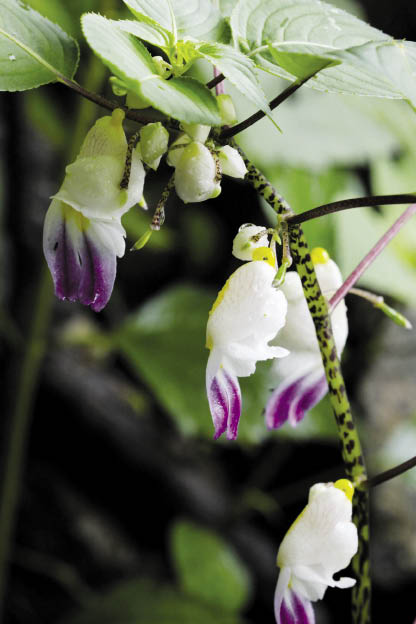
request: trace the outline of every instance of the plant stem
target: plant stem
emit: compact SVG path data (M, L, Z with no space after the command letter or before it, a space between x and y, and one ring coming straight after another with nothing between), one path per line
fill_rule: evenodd
M348 209L380 205L389 205L413 203L416 198L416 194L410 193L411 194L388 195L372 196L348 199L330 203L312 209L298 215L293 215L287 218L287 222L291 225L300 224L322 216Z
M153 110L150 114L136 112L117 102L108 99L81 86L76 82L64 76L60 76L59 82L72 89L85 98L106 109L112 111L118 108L124 109L126 118L141 123L147 123L166 119L166 116Z
M233 127L227 128L222 131L219 137L221 139L228 139L243 131L267 115L262 111L257 111L257 112ZM282 103L302 86L318 72L315 73L305 78L297 80L290 85L269 103L270 109L273 110Z
M411 218L416 212L416 204L411 204L380 239L362 260L332 297L329 303L332 309L336 307L338 304L346 295L367 269L374 261L392 239L396 236L399 231Z
M225 93L224 83L223 79L224 77L219 71L216 67L213 68L214 78L216 78L222 76L222 78L215 86L215 91L217 96Z
M331 404L337 425L346 474L356 486L353 504L353 513L359 536L359 549L353 560L353 568L358 578L358 582L353 591L353 623L358 624L370 624L371 582L369 571L369 519L368 490L363 484L367 478L359 437L352 416L333 336L327 303L320 289L305 237L300 225L290 228L290 243L293 260L301 280L307 302L315 327L327 379ZM246 178L279 215L283 215L288 210L288 206L258 169L245 158L248 171Z
M44 265L41 275L35 304L33 320L27 340L27 345L22 364L14 409L11 421L10 437L7 450L1 496L0 513L0 620L1 620L5 591L7 568L11 548L13 528L18 504L26 441L35 390L39 375L40 367L46 348L46 330L48 326L51 313L51 280L48 269Z
M209 89L215 87L225 79L225 77L222 73L218 73L220 74L215 75L213 79L207 83L206 82L206 87Z
M366 486L370 488L375 487L392 479L402 474L408 470L416 466L416 456L412 458L393 468L383 472L376 476L371 478L366 481Z

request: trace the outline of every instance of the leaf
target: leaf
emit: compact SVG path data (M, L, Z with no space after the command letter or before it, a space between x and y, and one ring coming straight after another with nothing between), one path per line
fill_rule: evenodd
M297 91L296 98L291 98L282 104L273 114L282 131L275 141L270 141L270 128L267 120L261 120L252 127L239 134L238 141L242 148L261 169L273 170L276 164L309 169L319 173L326 167L364 165L371 159L391 155L400 148L397 131L383 120L383 110L394 109L391 117L402 116L411 123L412 111L404 102L388 100L372 100L365 98L354 98L331 94L325 94L310 89ZM254 107L231 86L229 91L233 98L239 118L245 118L254 112ZM272 99L282 86L273 77L263 72L261 83L268 99ZM372 112L377 107L377 118Z
M247 602L249 595L250 582L247 570L231 548L217 535L211 531L186 521L180 521L173 526L171 536L171 549L173 561L182 588L185 593L217 608L222 612L239 612Z
M226 41L228 37L228 28L219 11L210 0L156 0L123 0L128 7L139 20L143 20L158 24L173 34L174 27L170 13L171 4L176 24L178 38L189 36L198 39L218 41Z
M7 91L20 91L33 88L59 80L63 77L72 78L77 68L79 57L79 51L77 43L60 28L18 0L0 0L0 90Z
M369 79L374 81L374 89L379 89L384 97L406 99L416 111L416 46L415 42L393 41L369 43L334 54L357 71L362 71L363 75L367 72Z
M172 117L186 123L198 123L210 125L221 125L221 120L216 99L204 85L191 78L174 78L168 81L159 76L156 67L150 54L141 42L132 35L123 31L116 21L109 20L99 15L90 13L82 16L82 24L85 36L89 44L95 52L110 69L114 75L118 76L131 91L144 98L155 108Z
M167 49L171 44L170 35L165 30L155 26L150 23L142 21L142 22L130 20L121 20L117 22L118 27L125 32L129 33L145 41L162 49Z
M308 78L328 67L341 64L342 60L328 58L323 56L299 53L295 52L289 53L286 50L276 49L270 46L269 50L273 58L279 66L297 78L302 79Z
M220 624L241 624L241 620L237 617L209 607L167 585L159 585L148 579L135 579L117 585L107 593L91 601L84 610L61 621L61 624L200 624L210 624L214 621Z
M240 0L230 17L234 41L266 71L290 80L306 72L302 62L301 66L297 58L298 71L293 75L294 65L288 69L288 57L292 54L302 54L306 63L308 54L317 57L328 56L342 61L342 65L325 69L307 83L311 87L322 90L343 93L384 97L391 97L391 89L386 87L383 76L369 59L362 58L360 62L344 50L376 42L393 42L390 37L355 17L339 9L318 0L307 0L301 3L278 0ZM271 45L277 54L270 53ZM279 65L284 60L284 67Z
M214 65L241 93L256 105L257 107L268 115L272 115L269 105L261 87L257 79L255 65L253 61L243 54L229 46L222 44L212 44L206 43L197 47L199 54Z

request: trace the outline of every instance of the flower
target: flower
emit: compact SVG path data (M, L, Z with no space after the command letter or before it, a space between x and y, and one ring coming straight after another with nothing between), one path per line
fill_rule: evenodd
M101 310L107 303L111 294L116 274L116 258L125 255L125 232L120 220L124 213L141 200L143 194L144 168L136 150L132 152L131 172L127 188L120 188L124 172L127 153L127 143L122 124L125 112L117 108L112 115L99 119L87 135L76 160L66 168L66 176L60 189L53 198L45 218L43 240L44 252L54 283L55 293L59 298L71 301L79 301L97 311Z
M273 287L272 283L276 273L273 256L272 261L254 260L243 265L232 274L220 292L210 312L207 327L207 340L206 345L210 350L206 372L206 383L208 399L215 430L215 440L226 431L228 439L236 439L241 410L241 393L237 377L249 376L255 372L256 362L287 355L287 350L277 346L269 346L268 343L284 324L287 306L284 294ZM271 253L269 248L258 248L258 256L268 257Z
M253 224L243 224L239 229L238 234L234 237L232 252L234 256L241 260L248 261L252 260L254 250L260 247L266 247L268 241L266 228L261 226L257 226ZM260 233L264 233L259 239L258 241L253 241L252 238L259 235Z
M281 288L288 301L287 322L277 336L278 344L290 350L289 357L273 365L271 374L273 384L276 388L270 396L265 412L266 425L269 429L281 427L287 420L293 426L297 425L307 411L320 401L329 391L313 322L309 312L299 276L296 272L288 272ZM312 252L317 278L324 296L329 299L343 282L338 267L329 257L326 251L321 248L316 248ZM342 301L331 314L331 322L338 355L342 353L348 333L348 326L345 303Z
M79 301L85 305L90 305L93 310L98 312L104 308L110 298L116 274L116 257L124 256L125 246L125 232L119 220L88 219L64 202L54 199L45 217L43 244L45 257L53 278L56 297L74 302Z
M348 566L358 547L357 529L351 520L352 514L352 499L354 488L350 481L341 479L332 484L317 483L310 489L308 504L289 529L280 546L277 557L277 564L280 569L275 595L275 615L277 624L314 624L315 620L311 602L322 599L328 586L342 588L352 587L356 581L348 577L342 577L337 581L332 578L334 574Z

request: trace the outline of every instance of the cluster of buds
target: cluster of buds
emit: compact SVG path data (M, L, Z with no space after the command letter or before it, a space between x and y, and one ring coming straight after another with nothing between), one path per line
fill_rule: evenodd
M276 279L278 266L274 251L268 244L268 230L264 227L248 224L242 226L233 243L233 255L246 262L233 273L220 292L210 312L207 327L207 346L210 350L206 374L207 395L215 431L215 439L225 432L228 439L236 439L242 404L238 378L254 374L257 361L272 359L271 382L274 388L265 410L266 425L269 429L278 428L287 421L295 427L307 411L322 399L328 389L318 343L299 277L296 272L288 272L283 283ZM323 295L329 299L342 283L340 271L324 249L318 248L311 253L317 276ZM331 318L338 354L342 352L348 332L345 303L341 302L332 314Z

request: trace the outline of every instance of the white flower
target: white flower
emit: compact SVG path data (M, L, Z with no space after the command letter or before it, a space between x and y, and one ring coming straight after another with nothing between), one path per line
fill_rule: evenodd
M314 617L311 602L322 599L328 586L342 588L352 587L356 581L348 577L342 577L337 581L333 579L333 575L348 566L358 547L357 530L351 519L352 515L352 499L354 488L348 480L342 479L333 484L316 484L310 490L308 504L292 525L281 543L277 557L277 564L280 570L275 596L275 615L277 624L314 624Z
M218 179L215 161L210 151L201 143L194 141L181 150L182 154L176 166L175 175L175 188L178 195L185 203L192 202L200 202L218 196L222 190Z
M287 299L288 305L287 322L276 338L278 344L290 350L290 356L283 361L274 364L271 373L271 384L276 387L267 404L265 415L267 427L271 429L280 427L288 420L293 427L302 419L305 413L323 398L327 392L328 388L318 343L313 322L309 312L299 276L296 272L288 272L281 288ZM323 249L317 248L312 253L317 278L324 296L329 300L342 283L342 277L337 266ZM348 326L345 302L341 301L330 316L338 355L340 356L344 347L348 333Z
M55 293L59 298L71 301L79 301L99 312L107 303L112 291L116 273L116 258L124 255L125 245L124 240L125 232L120 220L122 214L143 198L144 169L137 150L133 150L130 179L126 189L120 188L125 166L127 151L127 143L122 124L125 112L117 108L111 116L101 117L87 134L76 161L66 168L66 175L60 190L53 198L45 219L43 242L45 256L54 281Z
M88 133L84 141L79 154L75 162L67 166L65 179L59 191L53 197L64 202L80 212L87 218L111 219L116 217L120 217L139 201L142 197L145 174L142 162L137 151L133 149L130 181L127 189L121 189L120 184L124 173L127 150L127 142L122 125L125 113L120 109L116 109L111 116L106 116L98 120Z
M254 373L257 361L286 356L286 349L268 344L285 322L287 304L284 294L271 286L276 273L276 269L267 262L260 260L244 264L232 274L220 292L211 310L207 326L207 346L211 351L207 364L206 379L207 393L215 430L215 439L227 430L227 439L236 438L241 409L241 396L237 377L250 375Z
M234 237L232 252L234 256L241 260L248 261L252 260L254 250L260 247L266 247L268 242L267 233L260 237L258 241L255 242L250 239L261 232L265 232L266 228L261 226L257 226L253 224L243 224L239 229L238 234Z

